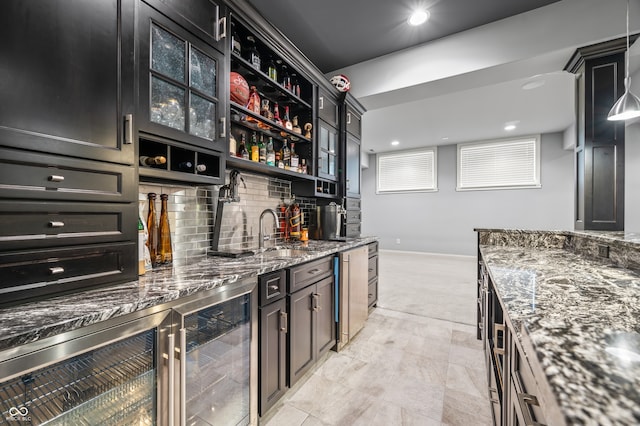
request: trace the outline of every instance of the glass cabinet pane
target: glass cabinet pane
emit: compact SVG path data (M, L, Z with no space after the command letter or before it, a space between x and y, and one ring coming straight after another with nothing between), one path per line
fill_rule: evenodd
M216 105L213 103L203 98L192 93L191 95L190 120L190 124L189 133L206 139L213 140L215 133L215 127Z
M216 97L216 84L217 78L216 73L217 69L215 60L206 55L197 49L192 47L191 49L190 62L190 69L191 87L211 97Z
M186 332L186 424L209 424L232 425L248 424L250 405L250 360L251 352L250 295L244 295L185 316L184 325Z
M185 65L185 53L186 43L170 33L155 25L152 25L151 32L152 33L151 66L153 70L180 82L185 82L185 77L184 71Z
M180 130L185 130L184 104L185 94L185 90L162 80L156 77L152 77L151 92L151 104L150 108L151 114L151 121Z
M321 150L320 155L320 171L324 173L328 173L329 171L329 157L327 152Z
M320 127L320 148L325 151L329 149L329 130L324 127Z
M329 137L328 144L328 151L333 154L337 153L336 152L336 137L335 133L329 132L328 139Z
M10 414L9 420L16 420L16 424L24 424L21 419L30 418L28 424L71 425L122 425L127 424L152 425L156 423L156 399L155 330L148 331L41 369L36 370L0 384L0 412Z

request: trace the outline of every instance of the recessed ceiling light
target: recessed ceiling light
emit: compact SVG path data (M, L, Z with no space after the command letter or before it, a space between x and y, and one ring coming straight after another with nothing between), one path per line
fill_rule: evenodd
M396 146L400 144L400 142L396 140L392 141L391 144L392 146Z
M424 23L428 20L430 15L428 11L424 10L417 10L412 13L412 14L408 20L408 23L413 26L416 26L420 25Z
M512 124L507 124L509 125L505 125L504 130L507 131L511 131L516 129L516 125Z

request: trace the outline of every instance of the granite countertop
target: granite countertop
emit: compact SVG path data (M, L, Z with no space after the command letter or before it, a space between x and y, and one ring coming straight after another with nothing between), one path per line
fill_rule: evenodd
M539 361L550 389L567 424L630 425L640 424L640 274L602 261L591 259L561 248L537 248L481 245L480 249L500 299L513 325L515 334L521 340L527 338L535 354L525 354ZM612 238L609 234L601 238Z
M373 242L378 240L373 237L363 237L349 240L344 242L311 240L302 248L308 250L308 254L289 258L277 257L268 257L260 254L236 258L219 257L213 256L201 262L183 266L164 267L148 272L137 281L107 286L22 304L11 307L0 308L0 351L33 342L62 333L165 303L196 293L240 281L245 278L256 277L261 274L285 268Z

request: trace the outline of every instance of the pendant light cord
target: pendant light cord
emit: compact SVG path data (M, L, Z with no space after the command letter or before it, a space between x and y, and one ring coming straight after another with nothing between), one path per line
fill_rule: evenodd
M629 0L627 0L626 21L626 34L627 38L626 43L626 61L625 87L626 91L630 91L629 82L629 64L630 60L629 49Z

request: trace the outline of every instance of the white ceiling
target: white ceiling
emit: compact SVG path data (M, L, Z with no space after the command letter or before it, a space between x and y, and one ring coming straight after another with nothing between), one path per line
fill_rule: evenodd
M363 119L363 152L378 152L508 137L529 134L563 131L574 124L574 77L562 70L576 48L624 36L625 26L626 0L563 0L544 7L437 40L347 67L328 74L343 73L350 78L352 85L351 93L369 109ZM631 0L631 33L637 32L640 27L640 0ZM522 85L533 80L545 83L541 87L523 91ZM631 62L632 70L638 68L639 58L634 45ZM506 122L516 122L518 127L512 133L503 130ZM396 139L401 143L395 148L389 144ZM639 80L632 88L640 86Z

